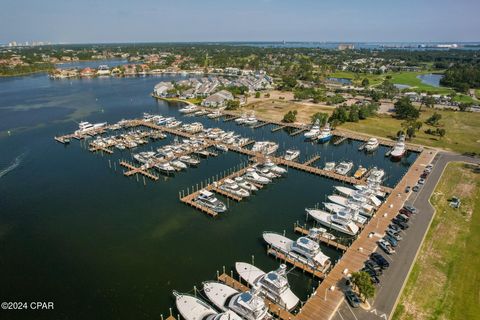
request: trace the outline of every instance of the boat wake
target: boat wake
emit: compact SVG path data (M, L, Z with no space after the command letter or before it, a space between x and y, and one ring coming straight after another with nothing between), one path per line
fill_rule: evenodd
M9 173L15 169L21 164L27 153L28 152L23 152L23 153L16 157L12 163L7 167L1 170L0 171L0 178L1 178Z

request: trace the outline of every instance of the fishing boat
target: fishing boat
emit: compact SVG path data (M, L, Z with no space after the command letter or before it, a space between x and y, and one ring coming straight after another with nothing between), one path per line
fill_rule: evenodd
M215 197L214 194L209 191L204 189L205 190L201 190L195 199L195 202L216 212L219 213L225 212L227 210L226 205Z
M196 320L211 319L218 314L216 310L203 301L191 295L187 294L183 294L173 291L173 295L175 296L176 305L177 309L183 318L187 320Z
M231 194L241 197L246 197L250 196L250 194L247 190L243 189L234 181L230 179L225 179L222 184L219 188Z
M318 136L318 142L320 143L324 143L330 141L333 136L333 135L331 132L330 126L328 122L322 129L319 135Z
M288 149L285 154L284 157L284 159L289 161L293 161L299 157L300 153L300 151L296 149Z
M405 135L400 135L400 136L397 142L391 151L390 155L391 159L397 160L401 159L404 155L406 150L405 141Z
M234 179L240 188L241 186L241 188L251 192L257 191L258 189L256 186L242 177L237 177Z
M354 174L354 178L359 179L361 178L366 174L367 170L366 168L360 165L358 169L356 170Z
M326 162L324 168L325 171L333 171L335 169L336 163L334 162Z
M335 172L338 174L342 175L346 175L350 172L353 167L353 162L349 161L341 161L335 168Z
M316 138L320 133L320 123L318 119L317 119L314 124L309 131L307 131L304 135L305 138L308 139L312 139L312 140Z
M226 311L230 310L247 320L258 320L271 319L271 317L268 313L268 308L263 299L259 296L259 292L254 288L252 290L245 292L241 292L225 284L214 281L203 282L203 290L208 299L221 311Z
M366 152L372 152L378 149L379 145L379 140L373 137L369 139L365 145L364 148Z
M273 232L263 232L263 238L268 245L293 259L301 262L310 266L310 267L322 270L330 265L330 258L322 252L318 243L307 237L301 237L294 241L280 234Z
M235 268L240 277L252 287L257 287L261 295L265 297L288 310L293 310L298 304L300 300L292 291L289 285L286 271L287 267L285 264L281 264L278 269L266 273L254 265L243 262L235 262Z
M321 224L331 229L353 236L357 234L359 230L359 228L353 221L350 215L345 212L341 213L337 213L331 214L322 210L316 209L305 209L308 215L314 219Z

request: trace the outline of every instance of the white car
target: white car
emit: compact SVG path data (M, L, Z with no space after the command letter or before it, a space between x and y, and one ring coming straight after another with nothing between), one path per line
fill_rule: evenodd
M384 252L388 254L392 254L396 252L395 251L391 245L390 243L383 239L380 239L377 243Z

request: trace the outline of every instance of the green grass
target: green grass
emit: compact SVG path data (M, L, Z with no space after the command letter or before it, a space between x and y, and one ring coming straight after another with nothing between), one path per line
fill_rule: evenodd
M475 92L476 98L480 100L480 89L475 89Z
M436 87L426 84L422 83L421 79L416 77L422 74L431 73L429 72L400 72L398 73L394 73L390 74L392 77L391 81L396 84L401 84L410 86L417 91L428 92L433 93L444 94L448 94L453 92L453 90L449 88L443 87Z
M452 320L469 319L480 319L480 293L479 289L480 275L480 174L474 173L468 165L461 163L451 163L447 167L431 199L432 205L436 208L436 213L401 297L393 318L394 320L415 319L448 319ZM453 209L448 204L448 199L454 196L459 196L462 202L460 209Z
M462 94L457 94L453 99L453 101L464 103L472 103L479 102L470 96Z
M359 74L359 78L358 81L360 85L362 80L366 77L369 81L370 86L373 85L377 85L383 82L385 78L385 75L365 74ZM328 77L343 78L350 79L353 81L355 78L355 74L354 72L344 71L338 71L328 75Z
M461 112L426 109L422 111L420 119L423 123L422 128L410 142L443 149L459 152L475 152L480 153L480 115L479 113ZM383 137L395 137L397 132L401 129L402 120L399 120L387 115L381 115L356 122L351 122L344 123L341 127L347 129ZM429 128L436 129L425 124L424 121L432 115L434 111L441 113L440 127L446 129L446 135L442 138L426 134L424 131Z

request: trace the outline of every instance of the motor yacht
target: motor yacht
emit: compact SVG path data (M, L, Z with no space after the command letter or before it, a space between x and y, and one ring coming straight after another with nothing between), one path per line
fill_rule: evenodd
M327 196L328 200L332 202L340 205L346 207L346 208L355 206L355 205L362 209L362 211L371 212L375 209L373 206L363 201L362 202L356 201L352 198L347 198L337 195L331 195Z
M336 163L334 162L326 162L324 168L322 168L326 171L333 171L335 169Z
M158 171L166 173L172 173L176 171L175 167L174 167L168 162L162 162L164 163L159 163L154 166Z
M335 172L338 174L342 175L346 175L350 172L353 167L353 162L349 161L341 161L335 168Z
M175 128L179 127L182 123L182 121L175 120L170 122L169 122L165 124L165 127L170 128Z
M217 110L213 112L208 114L207 117L211 119L213 119L218 118L222 116L222 114L220 110Z
M308 235L306 236L313 240L318 240L318 239L320 236L324 238L326 238L330 240L336 240L336 238L333 234L326 232L328 231L324 228L312 228L308 230Z
M267 159L265 162L257 166L257 167L261 167L266 168L270 171L278 175L283 175L287 173L287 171L286 169L275 164L271 159Z
M231 310L246 320L257 320L272 319L268 312L268 307L265 303L264 299L259 296L259 292L254 288L252 290L245 292L241 292L223 283L212 281L203 282L203 290L208 299L220 310L223 311Z
M238 118L234 120L237 124L244 124L248 117L248 115L246 114L244 114Z
M316 139L320 133L320 123L318 119L317 119L313 126L312 126L310 130L305 133L304 136L307 139Z
M374 183L381 183L383 180L385 173L386 172L382 169L378 169L377 167L373 167L375 168L372 168L368 176L367 181L367 182Z
M294 241L280 234L273 232L263 232L263 238L268 245L295 260L300 261L314 268L323 270L325 268L329 266L330 262L329 257L322 252L318 243L307 237L301 237Z
M360 165L358 169L355 172L353 176L355 177L353 178L360 179L366 174L367 170L366 168Z
M249 116L245 119L244 124L247 125L251 126L257 124L258 122L257 118L256 118L253 114Z
M266 155L270 155L274 153L275 153L279 146L277 143L269 141L258 141L257 143L256 141L252 148L252 151L262 153Z
M228 147L226 145L222 144L215 144L214 148L215 147L218 150L225 152L229 151L228 150Z
M192 113L198 111L198 106L194 105L188 105L180 109L179 110L180 113L187 114Z
M257 287L261 295L265 297L288 310L292 310L296 307L300 300L292 291L289 285L287 277L287 267L285 264L281 264L278 269L267 273L253 265L243 262L235 262L235 268L240 277L252 287Z
M258 189L256 186L242 177L237 177L234 179L240 188L241 186L241 188L251 192L257 191Z
M187 165L178 159L175 159L170 161L171 166L178 170L183 170L187 169Z
M218 314L216 310L203 301L191 295L187 294L183 294L173 291L173 295L175 296L176 306L183 319L190 320L202 320L211 319Z
M207 190L201 190L195 199L195 202L216 212L219 213L225 212L227 210L226 205L215 197L214 194Z
M390 157L395 160L397 160L401 159L404 155L406 150L405 141L405 136L401 134L397 142L393 148L390 153Z
M249 167L243 177L248 181L264 185L270 183L271 181L270 179L263 176L261 176L257 173L255 169Z
M350 215L346 214L345 212L336 214L338 213L331 214L322 210L316 209L306 209L307 214L309 215L318 222L323 225L334 230L353 236L357 234L359 230L359 228L352 220Z
M379 142L377 138L371 137L367 142L364 147L365 151L370 152L372 152L378 149L379 145Z
M299 157L300 153L300 151L296 149L288 149L285 154L284 157L284 159L289 161L293 161Z
M200 162L199 160L187 155L183 155L185 156L181 156L177 159L179 160L190 166L197 166Z
M319 135L318 136L318 142L320 143L324 143L330 141L333 136L333 135L331 132L330 126L328 122L322 129Z
M222 184L219 188L227 192L240 197L246 197L250 196L250 194L247 190L243 189L233 180L229 179L225 179Z

